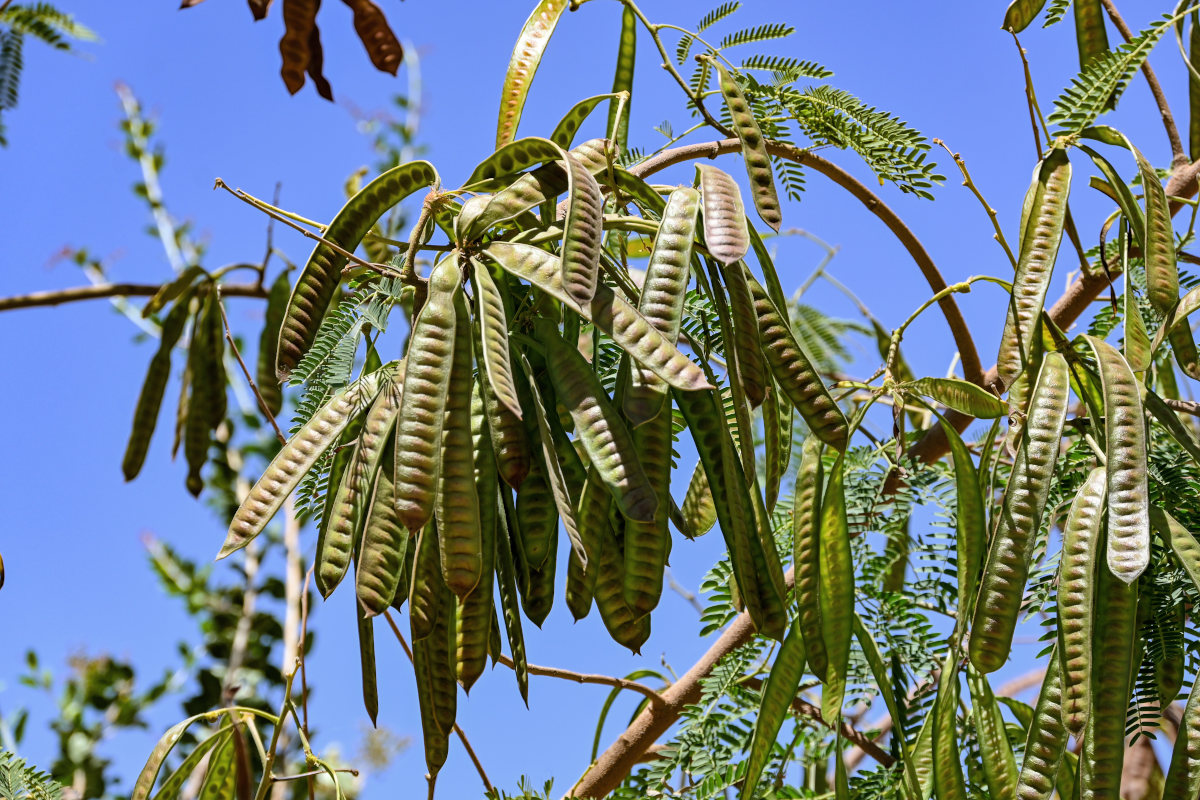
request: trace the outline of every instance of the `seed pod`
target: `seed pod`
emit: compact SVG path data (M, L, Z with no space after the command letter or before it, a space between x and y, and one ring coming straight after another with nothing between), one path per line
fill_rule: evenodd
M471 410L473 390L471 320L461 287L456 287L452 299L456 329L453 338L452 360L449 365L436 485L435 513L438 524L440 562L443 578L448 588L459 598L466 598L480 581L483 569L480 505L476 482Z
M1032 720L1029 724L1023 760L1017 782L1016 795L1017 800L1049 800L1054 791L1060 763L1067 744L1068 732L1063 723L1063 695L1064 683L1060 660L1057 651L1051 655Z
M929 715L932 719L933 781L934 793L938 800L966 800L967 796L960 758L960 753L957 735L957 712L959 697L958 662L953 649L944 663L939 678L937 695Z
M739 138L755 205L762 220L775 231L779 231L782 220L780 204L775 185L772 165L766 149L764 137L753 112L739 85L724 67L715 61L711 61L718 71L720 90L730 114L734 130Z
M459 601L456 619L456 659L458 680L467 692L482 673L486 664L489 639L495 618L493 603L493 577L495 573L495 554L499 503L495 462L486 428L487 424L479 387L475 385L471 400L471 416L473 447L474 473L478 494L482 568L479 582L470 593Z
M990 797L996 800L1012 800L1015 796L1018 779L1018 770L998 704L984 674L976 670L968 663L967 681L972 699L974 729L979 740L983 770Z
M656 417L632 432L633 449L644 468L649 486L658 499L652 521L627 520L624 533L625 564L624 599L635 615L648 614L656 607L662 592L665 567L671 546L671 537L668 525L672 445L672 422L670 405L666 405Z
M1092 672L1090 693L1092 704L1083 741L1079 775L1080 796L1091 798L1119 798L1125 741L1125 719L1130 695L1131 677L1134 670L1133 655L1137 631L1137 583L1125 584L1105 569L1098 570L1094 635L1092 647L1094 663L1103 667Z
M549 138L552 142L565 149L570 148L576 134L582 125L598 105L607 100L613 100L617 95L609 93L586 98L576 103L555 126Z
M1200 681L1195 681L1182 715L1162 793L1162 800L1188 800L1200 794Z
M709 531L717 523L717 511L703 463L699 462L695 467L685 495L681 511L686 527L693 536L699 536Z
M356 448L345 476L337 487L318 550L316 564L316 582L319 590L326 599L342 579L360 539L383 454L394 441L392 433L399 407L405 371L403 363L399 363L392 371L385 385L366 414Z
M337 244L345 252L353 252L367 232L386 212L421 187L436 184L439 178L432 165L424 161L413 161L393 168L381 174L350 199L324 231L324 240L313 251L293 288L279 336L276 371L280 381L285 380L312 345L320 323L324 317L341 282L341 271L349 260L327 243Z
M752 736L741 791L743 797L753 797L764 769L774 748L785 717L790 713L805 666L805 651L803 637L798 627L793 624L789 629L763 687L762 700Z
M392 474L394 469L393 439L383 455L363 531L362 542L356 574L356 592L358 599L368 616L383 613L398 595L410 549L410 534L400 521L395 510Z
M445 590L439 567L436 523L432 521L417 536L414 561L409 590L410 624L411 634L414 642L430 635L434 628L440 609L438 597Z
M209 759L206 773L197 795L197 800L221 800L232 797L235 791L234 742L233 736L224 737L223 743L213 752Z
M497 149L514 139L525 101L543 52L567 4L566 0L541 0L527 20L515 45L503 86L496 142Z
M1136 372L1144 372L1149 369L1153 359L1153 355L1150 346L1151 342L1134 293L1127 279L1124 297L1124 355L1132 370ZM1128 269L1123 270L1128 277Z
M442 445L442 428L451 376L450 364L455 352L456 314L454 295L459 288L460 272L455 257L442 259L429 278L429 296L413 325L401 404L396 427L395 493L398 513L403 523L413 532L422 528L433 512L436 493L435 479Z
M1051 352L1046 355L1032 395L1026 427L1016 457L985 565L971 630L970 659L977 669L985 673L997 670L1007 659L1027 578L1034 542L1057 461L1068 400L1068 382L1066 362L1061 353Z
M342 0L353 9L354 28L377 70L396 76L403 57L403 47L389 26L385 16L378 6L370 0Z
M1145 426L1139 385L1124 357L1110 345L1097 338L1088 336L1087 340L1096 354L1104 393L1107 489L1108 501L1107 554L1109 568L1115 576L1128 583L1134 581L1145 569L1149 562L1149 499Z
M159 346L151 360L138 400L134 415L134 421L122 464L126 481L133 480L140 471L153 435L166 385L170 377L171 353L181 336L189 314L190 294L179 298L163 321Z
M1080 67L1082 71L1094 58L1107 54L1109 49L1103 10L1100 0L1074 0L1073 5Z
M496 575L503 617L511 655L514 663L514 672L522 698L528 708L528 672L524 640L520 613L517 571L512 554L520 547L518 532L513 530L516 520L516 514L509 489L501 486L499 490L501 504L498 513L498 524L496 554Z
M773 381L768 386L762 409L764 437L765 487L767 511L773 513L778 499L783 477L788 467L783 453L792 447L790 405L786 405Z
M632 438L593 371L577 350L566 343L556 333L547 331L540 336L546 352L547 370L558 399L569 411L577 429L577 434L599 475L612 494L622 513L632 520L653 521L658 503L654 490L647 477Z
M454 726L457 707L454 654L455 610L454 597L443 585L436 589L437 614L435 623L429 635L413 641L413 659L417 685L427 767L431 778L436 776L448 755L448 737Z
M561 256L563 285L568 294L581 306L588 304L594 295L599 278L600 248L603 236L603 200L598 183L585 166L571 155L564 152L569 184L568 197Z
M982 419L991 419L1003 416L1006 410L1004 403L996 396L976 385L956 378L938 378L926 377L901 384L899 388L930 398L958 412Z
M487 268L473 258L471 275L477 298L477 317L479 324L480 347L477 359L486 370L488 383L498 400L519 420L523 416L514 383L508 334L508 326L504 298Z
M302 478L326 449L333 444L356 414L361 398L374 396L378 386L378 375L367 375L338 392L284 445L244 500L235 514L225 541L217 558L223 558L243 547L261 532Z
M696 164L697 174L703 202L703 221L706 247L714 259L727 266L741 260L749 250L749 237L742 198L736 183L728 174L713 165Z
M275 372L275 366L277 359L279 331L283 321L291 290L287 270L280 273L272 284L268 296L264 325L260 336L256 375L258 388L271 416L278 416L282 409L283 398L280 381Z
M562 286L560 262L556 257L538 248L527 245L493 242L481 253L512 274L531 283L567 305L612 338L634 359L672 386L686 391L711 388L702 370L636 311L630 304L604 284L598 285L592 302L587 309L576 306Z
M572 551L568 569L566 596L568 607L576 621L587 616L592 603L597 575L600 567L600 551L609 534L604 530L611 525L610 511L612 504L612 497L599 475L595 466L588 468L586 479L580 497L576 518L586 558L580 558Z
M956 561L958 590L958 629L962 631L969 614L969 605L974 600L986 544L986 513L978 476L969 451L955 428L939 415L939 421L949 443L955 472L956 496Z
M530 567L526 570L527 576L521 586L521 604L527 618L540 628L553 608L555 576L557 553L557 529L549 554L540 567Z
M1091 702L1089 695L1096 563L1100 526L1103 519L1107 481L1104 467L1094 468L1073 501L1063 528L1063 541L1057 597L1060 636L1058 652L1062 665L1063 683L1062 718L1068 730L1077 737L1082 735Z
M740 262L729 267L725 272L734 337L733 341L741 387L751 407L756 408L763 404L766 394L766 388L769 381L763 357L763 345L759 337L757 314L746 278L747 270Z
M603 539L599 555L600 561L594 588L594 598L603 623L613 640L637 654L650 635L650 615L636 615L626 603L624 597L624 563L622 517L614 512L610 518L614 523L603 527Z
M821 506L819 599L822 637L827 657L826 688L822 698L823 712L828 719L835 719L840 715L848 664L854 604L854 577L844 496L844 462L840 459L835 463L826 482Z
M639 313L669 341L676 341L678 335L690 272L690 264L700 204L700 193L689 187L681 187L672 191L665 207L647 266L638 306ZM631 373L631 383L623 397L623 410L632 425L637 426L653 418L663 406L668 386L651 372L640 366L634 366Z
M490 228L519 216L543 203L556 197L568 189L568 174L559 163L550 163L522 175L506 187L490 196L475 198L465 204L455 223L458 241L477 241ZM568 151L590 174L595 175L608 168L614 156L611 141L593 138ZM556 150L555 159L561 155L561 151Z
M822 444L816 437L810 436L804 440L803 453L794 484L792 525L793 529L795 593L798 608L797 619L805 644L807 662L813 674L822 680L826 679L828 661L823 638L820 599L820 567L821 501L823 486Z
M815 435L828 445L840 451L847 446L848 426L842 411L833 400L810 359L796 340L784 315L771 301L764 289L747 271L745 273L758 319L759 333L769 367L780 389L800 412Z
M169 774L161 784L158 791L154 796L155 800L173 800L179 797L183 788L198 766L202 763L206 763L214 750L223 746L232 738L233 725L225 725L215 733L199 742L173 772Z
M360 655L360 667L364 707L374 727L377 723L378 711L378 687L377 682L374 635L372 619L366 615L362 606L355 604Z
M194 496L198 496L203 488L202 469L206 461L212 433L224 418L225 406L226 378L222 362L223 346L220 311L214 292L210 291L195 319L189 355L189 367L192 377L192 390L184 439L185 456L188 463L187 489Z
M544 462L540 458L535 460L529 474L517 494L516 515L518 533L525 559L534 568L540 567L548 558L552 543L556 538L558 523L556 509L546 476Z
M1065 149L1056 148L1039 164L1027 201L1030 205L1029 220L1023 227L1018 265L1013 283L1012 296L997 360L998 378L1006 386L1010 385L1022 369L1038 336L1038 325L1053 267L1061 241L1070 186L1071 168Z
M320 4L319 0L284 0L282 13L285 24L285 31L279 46L282 59L281 76L290 94L298 92L305 82L305 74L311 59L310 43L311 33L316 27L316 17Z
M1018 33L1025 29L1038 15L1047 0L1013 0L1006 12L1002 28Z

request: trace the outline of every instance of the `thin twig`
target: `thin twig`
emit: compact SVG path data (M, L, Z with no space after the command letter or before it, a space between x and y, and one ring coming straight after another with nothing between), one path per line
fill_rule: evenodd
M1172 155L1172 167L1177 168L1186 164L1188 160L1180 134L1164 91L1148 60L1143 61L1141 69L1161 116L1163 125L1170 144ZM1107 14L1127 44L1133 39L1133 33L1119 13L1113 0L1100 0Z
M453 727L454 731L462 743L477 771L487 791L491 793L494 789L486 773L482 764L462 728L456 722ZM412 651L407 641L398 627L389 611L385 610L384 615L396 638L410 662L415 664ZM430 782L430 789L432 793L433 781L431 777Z
M933 142L946 150L958 167L964 178L963 185L973 193L983 207L992 224L995 231L994 237L1004 250L1014 270L1016 269L1017 261L1005 238L995 210L986 200L977 186L974 182L960 153L952 151L941 138L934 138Z
M260 410L274 430L278 441L282 444L286 444L287 440L249 371L240 353L232 334L224 307L221 301L221 288L218 284L214 288L218 308L223 322L226 340L230 346L231 350L243 372L244 376L257 400Z
M889 228L914 259L930 287L935 293L944 290L947 284L924 246L911 230L887 204L864 184L833 162L790 144L769 140L766 144L769 154L810 167L820 172L848 191ZM736 137L724 140L683 146L669 150L630 168L631 173L643 178L675 164L704 157L711 158L741 150L741 143ZM970 331L953 297L945 296L938 303L950 328L963 363L964 378L983 387L984 372Z
M1042 128L1046 130L1046 124L1037 102L1029 63L1024 49L1021 45L1016 33L1010 29L1010 33L1013 37L1023 66L1024 78L1024 87L1026 99L1035 146L1035 156L1040 159L1042 155L1041 135L1039 131L1038 122L1041 118ZM1047 129L1046 136L1050 137Z
M301 594L301 629L297 659L300 667L303 718L301 724L301 733L307 738L309 720L308 715L308 693L306 675L306 660L303 656L305 645L307 639L309 587L315 570L315 563L306 573ZM310 779L308 783L309 800L315 800L315 782Z
M586 674L560 668L540 666L528 663L527 668L530 675L558 678L582 684L602 685L634 691L650 699L652 703L663 704L662 696L651 688L638 682L608 675L598 674ZM505 655L500 654L496 662L511 669L517 668L514 662Z
M93 285L46 291L0 298L0 312L25 308L55 306L72 302L119 297L151 297L163 288L161 284L119 283L102 283ZM245 297L264 298L268 295L264 287L249 284L228 284L221 287L222 294L228 297Z

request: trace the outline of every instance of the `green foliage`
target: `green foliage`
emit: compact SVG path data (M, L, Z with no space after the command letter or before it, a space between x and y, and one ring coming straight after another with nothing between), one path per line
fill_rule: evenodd
M61 800L64 788L45 773L9 752L0 750L0 796L9 800Z

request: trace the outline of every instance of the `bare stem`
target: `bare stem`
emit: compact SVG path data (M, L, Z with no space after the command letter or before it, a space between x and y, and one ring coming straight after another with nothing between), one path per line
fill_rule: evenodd
M224 327L225 337L238 363L249 386L256 398L261 412L272 427L280 444L286 444L287 438L282 432L246 365L242 357L231 332L228 320L221 298L221 289L220 285L215 285L216 299Z
M958 152L951 151L944 141L934 137L933 142L943 148L952 158L960 170L964 178L963 185L973 193L983 207L992 224L995 231L994 237L1004 250L1014 270L1016 269L1017 261L1005 238L995 210L986 200L970 175L964 160Z
M600 674L586 674L560 668L540 666L528 663L527 668L530 675L558 678L582 684L604 685L634 691L650 699L652 703L661 704L663 700L660 694L651 688L638 682L612 676ZM502 654L496 659L498 663L511 669L515 669L514 661Z
M38 292L0 298L0 312L25 308L53 306L74 302L97 299L124 297L152 297L162 288L161 284L115 283L101 283L93 285ZM242 284L230 284L221 286L221 294L227 297L246 297L265 298L268 292L260 285Z

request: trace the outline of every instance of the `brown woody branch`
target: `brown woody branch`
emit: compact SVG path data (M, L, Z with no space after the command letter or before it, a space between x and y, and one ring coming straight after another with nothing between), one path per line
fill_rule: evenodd
M55 306L72 302L117 297L152 297L162 288L162 284L116 283L107 283L34 293L0 298L0 312L24 308ZM226 297L250 297L263 298L267 297L267 290L262 286L250 284L230 284L221 286L221 294Z
M808 151L786 143L767 140L769 154L813 168L828 177L856 198L888 227L913 258L934 294L944 290L947 284L928 252L912 231L888 205L868 187L838 165ZM713 142L693 144L670 149L631 168L631 172L643 178L675 164L704 157L711 158L742 150L738 139L732 138ZM965 378L978 385L986 386L980 358L969 329L953 297L945 296L938 303L951 330L962 361Z

